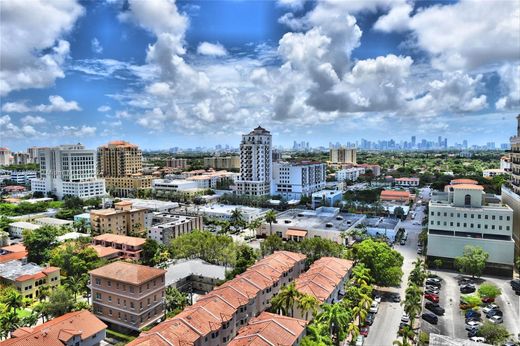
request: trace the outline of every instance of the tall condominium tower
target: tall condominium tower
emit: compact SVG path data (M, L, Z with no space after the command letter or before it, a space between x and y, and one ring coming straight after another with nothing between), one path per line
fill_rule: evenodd
M272 137L270 132L259 126L251 132L242 136L242 140L240 146L240 178L236 183L237 189L237 193L258 196L267 195L271 193L272 177Z
M64 145L56 147L38 149L38 159L40 166L40 178L31 180L31 188L33 192L51 193L55 194L58 198L68 195L77 196L81 198L88 198L106 195L105 186L105 180L97 178L96 171L96 151L87 149L81 144L75 145Z
M112 141L107 144L100 146L97 153L99 175L103 177L123 177L138 173L142 170L142 152L138 146L124 141Z
M336 148L330 149L330 161L333 163L351 163L356 164L357 162L357 152L356 148L349 148L339 147L341 148Z

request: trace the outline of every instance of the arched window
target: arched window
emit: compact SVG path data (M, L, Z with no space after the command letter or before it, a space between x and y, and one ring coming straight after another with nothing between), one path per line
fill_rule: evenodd
M465 194L465 204L466 206L470 206L471 204L471 195L467 194L466 196Z

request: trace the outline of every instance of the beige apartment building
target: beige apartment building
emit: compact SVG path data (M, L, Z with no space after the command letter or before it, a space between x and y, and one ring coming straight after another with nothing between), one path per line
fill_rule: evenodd
M92 246L100 256L109 259L115 258L117 257L126 259L139 260L144 244L146 240L142 238L115 234L105 233L92 238ZM114 251L107 250L103 251L100 247L112 249L118 251L116 255Z
M152 179L153 181L153 176L149 175L144 175L140 173L137 173L132 175L123 177L105 177L106 188L108 192L115 196L124 197L133 197L137 196L137 191L142 190L151 189Z
M166 159L165 163L166 167L177 169L183 169L181 170L187 169L189 168L188 159L182 158L172 158L174 157Z
M14 286L24 298L35 298L39 297L41 287L47 287L53 289L60 285L60 268L56 267L42 267L33 263L25 263L25 261L19 260L14 260L3 263L0 263L0 283Z
M131 201L123 201L116 203L114 208L95 210L90 210L90 216L92 231L99 234L108 233L123 235L127 235L131 232L141 232L145 230L145 219L146 209L134 208Z
M330 149L330 162L333 163L349 163L356 164L357 162L357 149L355 148L333 148L335 149Z
M180 313L174 317L165 321L148 331L141 333L140 337L128 344L130 346L156 344L157 341L166 341L166 344L177 345L217 346L226 344L236 336L240 328L247 325L250 320L270 307L270 302L273 296L279 292L281 288L295 280L304 269L306 256L298 253L279 251L259 261L244 272L205 295L200 297L195 304L186 308Z
M204 160L204 167L208 167L216 169L236 169L234 170L240 169L240 156L227 156L223 157L218 156L214 157L205 157Z
M164 317L165 270L126 262L118 261L90 271L90 276L93 312L97 317L114 328L123 331L131 330L137 331L158 321Z

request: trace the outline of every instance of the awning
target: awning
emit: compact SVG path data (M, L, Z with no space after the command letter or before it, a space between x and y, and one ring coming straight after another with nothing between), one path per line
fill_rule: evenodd
M304 230L298 230L290 229L286 231L286 236L293 236L302 237L306 237L306 236L308 232Z

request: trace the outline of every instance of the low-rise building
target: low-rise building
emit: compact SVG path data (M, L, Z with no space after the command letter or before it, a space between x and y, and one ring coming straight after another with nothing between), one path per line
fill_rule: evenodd
M83 233L77 232L69 232L67 233L57 237L56 240L61 243L62 242L64 242L72 240L77 240L81 238L86 238L90 237L90 234Z
M0 282L9 285L15 286L16 288L24 298L38 298L40 293L40 288L43 286L53 289L60 285L60 268L54 267L42 267L33 263L26 263L20 260L13 260L4 263L0 263Z
M322 257L314 262L309 269L295 280L295 288L302 294L309 295L316 298L320 305L326 303L333 304L341 300L344 294L344 287L350 276L351 270L353 266L353 261L331 257ZM296 303L294 309L294 317L305 319L309 321L313 319L312 312L302 311Z
M492 178L499 175L505 175L508 173L503 169L486 169L484 170L483 171L483 177L488 178Z
M313 209L320 207L334 207L343 200L343 191L339 190L321 190L323 191L314 192L311 196L311 201Z
M205 345L210 346L225 345L236 336L239 328L246 325L252 318L269 308L272 297L277 294L282 287L295 280L304 269L306 256L296 253L284 251L279 251L260 260L241 274L219 286L209 293L203 296L193 305L186 308L176 316L161 323L147 332L143 332L137 339L128 344L128 346L148 345L163 341L171 345Z
M143 246L146 240L142 238L128 236L115 234L105 233L92 238L92 245L97 246L101 246L115 249L119 251L119 257L127 259L138 260L140 259L140 255L143 249Z
M96 253L99 258L104 259L108 261L114 260L120 258L120 252L118 249L111 247L107 247L100 245L90 245L90 249L91 247Z
M419 178L411 177L410 178L406 177L401 177L403 178L396 178L394 179L394 183L396 186L409 187L418 187L420 183L420 179Z
M16 244L10 245L9 246L5 246L0 248L0 263L4 263L15 260L20 260L24 263L26 262L26 258L28 254L28 253L24 245L20 243Z
M10 180L15 182L18 184L29 185L31 184L31 180L37 178L37 172L33 171L12 171L11 174Z
M512 238L513 228L513 212L511 208L503 204L485 203L485 196L482 186L475 184L464 184L458 183L447 185L444 192L434 193L429 204L428 233L428 240L427 255L429 261L441 259L445 265L450 266L456 257L462 256L465 245L479 246L489 254L487 268L497 274L511 275L513 269L514 255L514 242Z
M12 333L12 338L2 342L2 346L53 346L57 345L76 346L98 346L105 339L107 325L100 320L87 310L71 312L33 327L23 327L16 330Z
M200 190L196 181L179 179L154 179L152 182L152 189L154 193L165 196L169 194L182 193L192 194L200 191Z
M365 168L359 167L351 167L353 168L348 168L339 170L335 172L335 177L336 181L341 182L346 181L344 180L351 181L356 181L359 177L360 175L365 173Z
M172 286L183 292L192 292L205 294L209 292L220 282L225 280L227 267L208 263L200 259L194 259L190 260L180 260L166 268L166 287Z
M18 221L20 222L13 222L9 224L9 228L8 228L10 236L14 238L22 238L23 236L23 231L27 230L31 231L39 229L42 226L28 222L22 221Z
M125 331L129 330L138 331L158 321L164 317L165 270L126 262L118 261L93 270L89 272L90 276L93 313L100 319L113 328Z
M87 213L83 213L75 215L74 216L73 218L74 222L84 222L86 226L90 226L90 214L89 212ZM82 221L83 220L85 221Z
M395 237L399 228L399 220L395 218L373 217L371 218L367 218L362 222L366 227L367 234L374 237L385 237L392 241L395 241Z
M247 326L243 327L238 331L238 335L227 345L231 346L262 345L290 346L299 345L302 339L306 334L306 327L308 322L304 320L280 315L266 312L262 312L259 316L252 319Z
M138 173L131 175L127 176L115 177L105 177L106 188L110 193L111 195L119 197L129 197L137 195L138 191L147 190L151 189L152 181L154 177L150 175L145 175Z
M228 222L231 218L233 211L237 209L241 211L243 219L248 222L264 217L268 209L255 208L237 205L211 204L209 205L198 206L190 209L190 212L202 215L212 219L228 220Z
M149 238L164 244L169 244L171 240L176 238L184 234L190 233L194 230L203 230L203 216L194 216L166 213L154 213L151 227L148 231L148 238Z
M264 222L256 234L262 237L275 234L286 240L300 241L306 238L310 238L319 237L331 240L341 244L345 242L342 236L342 231L347 231L353 228L367 216L360 214L354 214L340 213L339 208L320 207L314 210L290 209L277 215L277 222L270 224Z
M301 199L302 196L308 196L313 193L324 189L326 182L326 166L324 163L312 162L288 163L290 162L275 162L273 165L273 184L274 189L273 194L281 195L283 197L287 199Z
M214 157L206 157L203 159L204 163L204 167L208 167L216 169L240 169L240 156L226 156L224 157L218 156Z
M40 217L42 218L38 218L34 219L34 223L41 226L48 226L66 228L72 228L73 224L73 221L60 219L51 217Z
M114 208L95 210L90 210L90 220L92 229L94 233L112 233L114 234L125 235L131 232L141 232L145 230L145 219L146 209L134 208L131 201L123 201L115 203Z
M396 202L409 203L411 200L411 196L410 192L406 191L392 190L382 190L380 196L380 200L383 201L391 201Z

